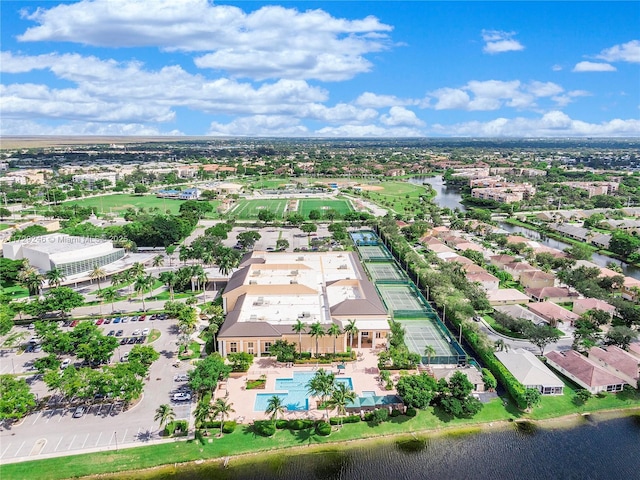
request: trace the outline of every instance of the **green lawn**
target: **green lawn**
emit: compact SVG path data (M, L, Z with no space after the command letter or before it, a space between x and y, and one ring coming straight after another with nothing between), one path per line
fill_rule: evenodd
M285 210L289 200L287 199L262 199L260 200L239 200L237 204L229 213L229 215L234 216L240 219L257 219L260 211L266 209L272 211L276 216L276 218L284 218Z
M344 200L311 199L303 199L299 201L298 212L299 213L306 218L308 218L309 212L313 210L317 210L323 213L328 210L332 209L342 215L343 215L353 210L348 201Z
M381 190L370 190L362 192L362 196L369 199L375 203L393 210L394 212L402 214L410 214L422 206L419 200L419 196L429 196L429 190L423 186L400 181L385 181L378 184L372 185L383 189Z
M68 207L74 204L85 207L93 208L96 214L107 214L111 212L115 214L122 213L128 208L134 208L138 209L143 208L148 211L154 208L158 208L160 212L170 211L171 214L177 214L180 206L184 201L182 200L157 198L154 194L141 195L121 194L109 195L72 200L64 202L63 205ZM211 202L215 210L219 204L216 200Z
M17 286L5 287L0 287L0 293L8 295L13 299L25 298L29 296L29 292L28 289L21 286L15 285Z
M10 228L11 226L10 224L0 223L0 231Z

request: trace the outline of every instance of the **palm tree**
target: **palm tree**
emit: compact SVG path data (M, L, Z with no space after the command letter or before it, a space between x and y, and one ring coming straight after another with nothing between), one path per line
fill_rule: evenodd
M309 332L312 338L316 337L315 338L316 348L316 359L319 355L319 338L323 337L326 333L323 328L319 321L309 326Z
M134 278L143 275L145 272L145 268L143 264L139 262L135 262L129 270L130 270L131 274Z
M164 256L160 254L154 257L152 263L153 267L159 267L163 265L164 263Z
M307 328L307 325L299 319L297 319L296 323L292 326L293 331L299 335L299 353L301 356L301 339L302 333L304 333Z
M28 289L30 295L36 295L40 293L46 277L39 273L37 269L27 264L20 272L18 276L18 280L24 287Z
M225 418L231 413L235 412L231 405L226 399L222 398L217 398L213 406L213 410L214 416L220 415L221 419L220 424L220 437L223 433L223 429Z
M494 347L496 351L504 351L508 352L509 350L509 346L503 339L499 339L494 342Z
M100 280L106 278L106 271L102 268L95 264L93 270L89 273L89 277L93 282L93 280L97 280L98 285L98 289L100 292L101 288Z
M154 420L160 422L160 430L166 424L174 420L175 418L175 413L173 409L170 405L166 404L162 404L155 410L156 416L155 414Z
M226 276L235 268L239 265L239 259L233 250L229 248L225 248L217 258L216 262L221 273Z
M430 345L426 345L424 351L424 353L427 357L428 361L428 365L430 365L430 363L431 357L435 355L436 353L436 351L434 347Z
M116 291L113 287L109 287L111 288L106 288L98 293L98 297L99 297L105 301L110 302L112 307L111 313L113 313L114 309L114 302L118 295Z
M284 415L285 407L282 402L282 398L278 395L274 395L269 398L265 412L267 415L271 415L271 420L276 422L278 415Z
M64 274L59 268L54 268L45 273L45 277L50 287L60 287L61 284L66 278Z
M204 424L211 418L212 414L212 407L210 404L200 401L197 406L194 412L194 416L196 425L196 427L200 427Z
M172 266L172 256L176 249L177 249L176 245L174 245L172 244L165 247L165 252L167 256L169 259L169 266Z
M353 340L355 336L358 332L359 331L356 325L356 321L355 319L351 319L350 321L349 319L347 324L344 328L345 333L348 333L349 337L349 347L353 348Z
M333 354L335 357L336 353L336 340L338 336L342 334L342 330L340 328L337 324L333 323L328 329L326 332L329 335L333 337Z
M335 376L332 372L328 372L323 369L317 371L315 375L311 378L307 384L308 393L312 396L321 397L321 403L324 404L328 419L328 406L325 400L333 393L335 386Z
M140 276L136 278L135 283L135 289L137 293L141 296L143 311L146 311L145 300L144 295L146 290L148 290L153 285L154 281L154 277L150 275L146 276Z
M174 299L174 288L177 283L178 278L177 275L174 271L168 271L162 272L159 276L159 280L163 282L169 289L170 299L172 302Z
M328 405L336 409L338 417L340 417L340 424L342 424L342 417L346 415L346 407L347 403L356 401L356 393L352 390L344 383L337 383L328 401Z
M185 245L181 245L179 249L179 260L184 263L185 265L187 260L191 258L191 248Z

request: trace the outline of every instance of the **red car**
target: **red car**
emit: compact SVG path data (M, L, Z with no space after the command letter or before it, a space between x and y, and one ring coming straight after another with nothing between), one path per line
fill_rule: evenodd
M104 318L101 318L96 321L96 325L102 325L104 322Z
M142 322L140 321L145 321L146 319L146 315L141 315L138 320L138 321Z
M79 321L77 320L73 320L71 324L70 325L71 329L72 328L78 325Z

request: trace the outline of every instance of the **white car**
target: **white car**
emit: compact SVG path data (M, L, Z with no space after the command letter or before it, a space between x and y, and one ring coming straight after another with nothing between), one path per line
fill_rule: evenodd
M70 365L71 361L72 360L68 359L69 358L63 360L60 366L61 369L65 369Z
M174 393L172 397L173 401L179 402L180 401L190 401L192 396L188 393L182 392L177 392L179 393Z
M137 329L133 332L132 336L133 334L133 336L137 336L141 335L141 330Z
M142 336L148 336L150 332L150 329L148 328L146 328L142 330Z
M121 357L120 361L123 362L127 362L129 358L129 352L127 352Z

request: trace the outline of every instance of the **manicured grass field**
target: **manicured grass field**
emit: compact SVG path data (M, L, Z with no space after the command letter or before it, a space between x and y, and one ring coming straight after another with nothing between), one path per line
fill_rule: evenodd
M313 210L317 210L323 213L327 210L332 209L343 215L353 210L348 201L344 200L309 199L304 199L299 201L298 213L308 219L309 212Z
M235 216L240 219L257 219L260 211L266 209L271 211L276 214L276 218L283 218L288 201L287 199L267 199L263 200L240 200L236 206L229 212L230 215Z
M88 198L76 199L65 202L63 205L67 207L75 203L80 206L93 208L96 214L107 214L111 212L115 214L124 212L128 208L134 208L138 209L143 208L148 211L153 208L158 208L160 212L170 211L171 214L177 214L181 205L184 201L182 200L158 198L152 194L143 195L115 194ZM215 210L220 202L213 201L211 203Z
M423 186L400 181L387 181L371 185L375 187L381 187L381 190L366 190L361 194L375 203L401 214L410 214L421 207L419 196L429 196L429 191Z

